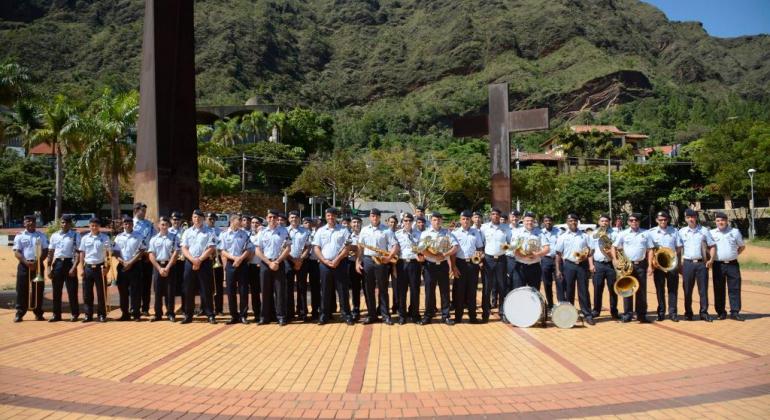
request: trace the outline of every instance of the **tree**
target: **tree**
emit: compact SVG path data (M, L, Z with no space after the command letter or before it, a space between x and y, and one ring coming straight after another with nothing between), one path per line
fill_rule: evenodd
M286 114L285 122L283 123L282 138L281 142L303 148L309 155L318 150L327 150L331 148L331 139L333 132L333 126L334 122L331 116L303 108L296 108Z
M591 159L595 158L604 159L619 159L628 160L633 158L633 149L629 143L619 147L613 144L613 137L611 133L607 132L599 132L594 130L589 133L580 133L569 130L565 130L558 134L555 142L562 147L565 155Z
M241 129L245 138L249 138L251 143L260 140L266 140L269 135L268 120L264 113L260 111L254 111L249 114L244 115L241 119Z
M53 192L53 183L50 177L48 164L44 159L34 158L24 158L9 150L0 156L0 200L14 207L17 211L30 212L50 206L50 197ZM10 221L11 214L4 214L6 222Z
M239 117L235 117L227 119L215 121L211 137L211 141L225 146L232 146L243 141L243 133Z
M108 184L104 186L110 196L111 206L111 214L114 221L120 217L120 180L126 181L135 168L135 141L131 136L132 130L135 126L138 114L138 92L133 92L122 94L115 94L107 88L93 105L89 114L83 119L76 120L75 127L80 136L82 145L80 164L83 165L83 175L87 177L94 173L100 173Z
M338 199L355 207L355 202L361 198L364 191L372 180L370 169L364 159L360 159L360 154L347 150L336 150L327 160L313 159L305 167L287 190L289 194L303 193L309 195L322 195L335 194Z
M16 63L6 61L0 64L0 105L10 106L23 96L27 88L27 84L30 78L26 68Z
M31 135L34 130L40 127L40 119L39 110L31 102L25 101L17 101L14 105L11 111L5 116L4 129L4 136L11 137L19 136L25 148L25 155L29 152Z
M43 126L33 132L29 144L33 146L42 143L49 145L52 149L55 157L55 203L54 220L59 220L62 210L63 184L63 155L72 149L77 138L74 128L75 124L75 109L68 104L63 96L59 95L43 108L41 121Z

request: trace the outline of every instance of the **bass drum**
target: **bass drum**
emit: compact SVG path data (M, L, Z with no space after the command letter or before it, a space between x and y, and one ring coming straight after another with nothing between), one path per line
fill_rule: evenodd
M538 322L544 320L546 312L546 301L542 294L537 290L529 286L525 286L513 290L509 292L504 300L503 312L506 318L512 325L523 328L527 328L534 325Z
M569 329L575 326L579 318L578 311L573 304L566 302L559 302L553 306L551 316L552 321L558 328Z

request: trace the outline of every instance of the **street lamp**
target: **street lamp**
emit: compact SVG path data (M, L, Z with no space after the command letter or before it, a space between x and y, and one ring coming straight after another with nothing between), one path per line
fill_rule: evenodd
M749 235L751 240L753 240L755 235L755 231L754 208L754 196L753 181L753 177L756 172L755 168L751 168L747 171L750 178L751 192L751 196L749 206L750 214L751 218L750 223L751 223Z

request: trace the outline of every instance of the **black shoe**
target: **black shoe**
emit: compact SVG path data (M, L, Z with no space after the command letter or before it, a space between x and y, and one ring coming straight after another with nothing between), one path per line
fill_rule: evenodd
M408 322L407 321L405 317L399 317L399 319L398 324L400 325L404 325Z
M131 319L132 318L128 315L122 315L119 319L118 317L118 321L130 321ZM91 318L89 317L87 316L87 318Z
M240 320L236 318L232 318L226 322L226 325L232 325L236 324L240 322Z
M481 324L485 324L489 322L489 317L487 316L484 317L483 316L480 322Z
M432 321L432 319L428 317L424 317L417 323L420 325L427 325L431 323Z
M665 314L661 313L658 313L657 317L657 321L664 321L665 317Z
M167 317L168 321L173 322L175 322L175 315L173 314L169 314Z
M192 323L192 318L190 317L186 317L179 323L182 324L188 324Z
M23 318L22 315L18 314L16 314L13 322L17 323L22 322Z
M700 319L707 322L713 322L714 318L710 315L706 313L707 314L702 314L700 315Z
M62 318L60 317L53 317L49 319L48 322L57 322L62 321Z
M319 318L318 323L318 325L325 325L327 323L326 319L323 319Z
M79 321L78 316L74 316L70 318L69 322L77 322Z
M155 322L160 321L163 319L160 317L154 317L150 319L150 322Z
M350 318L345 319L345 323L350 326L354 325L355 323L355 321L351 318L353 317L348 317Z
M671 321L675 322L679 322L679 318L677 314L671 314L669 317Z
M741 314L737 313L732 313L730 316L730 318L736 321L741 321L741 322L745 321L745 319Z
M262 318L261 317L257 323L257 325L266 325L269 323L264 319Z
M478 324L480 323L478 319L474 318L469 319L469 321L471 324Z
M393 325L393 322L391 318L389 317L388 317L384 319L384 323L387 325Z
M444 323L449 326L453 326L455 323L455 321L450 318L447 318L443 320Z
M621 319L620 318L620 316L618 312L611 312L611 318L617 320Z
M592 311L591 314L592 317L595 318L599 317L600 316L600 312L598 311Z
M217 320L216 320L215 316L209 316L208 319L208 323L211 324L217 324Z
M368 325L374 323L373 319L370 317L365 317L362 322L364 325Z
M727 318L727 313L725 312L723 312L718 314L718 319L721 320L726 320Z
M596 324L596 322L593 317L594 316L586 316L585 318L585 322L590 325L592 326Z
M142 322L142 320L141 316L136 316L135 318L134 316L134 321L137 322Z
M620 319L622 323L627 323L631 321L632 319L632 315L626 314L624 314Z
M640 323L645 324L650 324L653 322L647 318L648 317L644 316L638 319L639 324Z
M83 323L87 323L92 321L92 316L87 316L89 315L85 316L83 320L82 321Z
M288 323L286 319L282 319L278 321L278 325L282 327L287 325Z
M240 319L240 323L245 324L243 325L248 325L250 323L246 317L243 317Z
M99 321L97 322L103 323L107 322L106 316L101 315L99 316L98 316L97 320Z
M36 321L44 321L47 319L42 315L36 315L35 318Z

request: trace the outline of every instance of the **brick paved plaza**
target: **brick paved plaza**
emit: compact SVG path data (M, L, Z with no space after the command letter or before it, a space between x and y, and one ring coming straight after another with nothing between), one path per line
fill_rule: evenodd
M649 325L616 323L604 314L595 327L518 329L497 321L484 325L358 325L351 327L339 322L324 326L296 323L287 326L227 325L117 322L98 324L34 322L30 313L21 324L12 324L13 310L0 309L0 418L210 418L269 417L273 418L492 417L649 417L768 418L770 408L770 280L744 281L743 292L746 322L726 321L659 322ZM650 281L651 318L654 310L654 287Z

